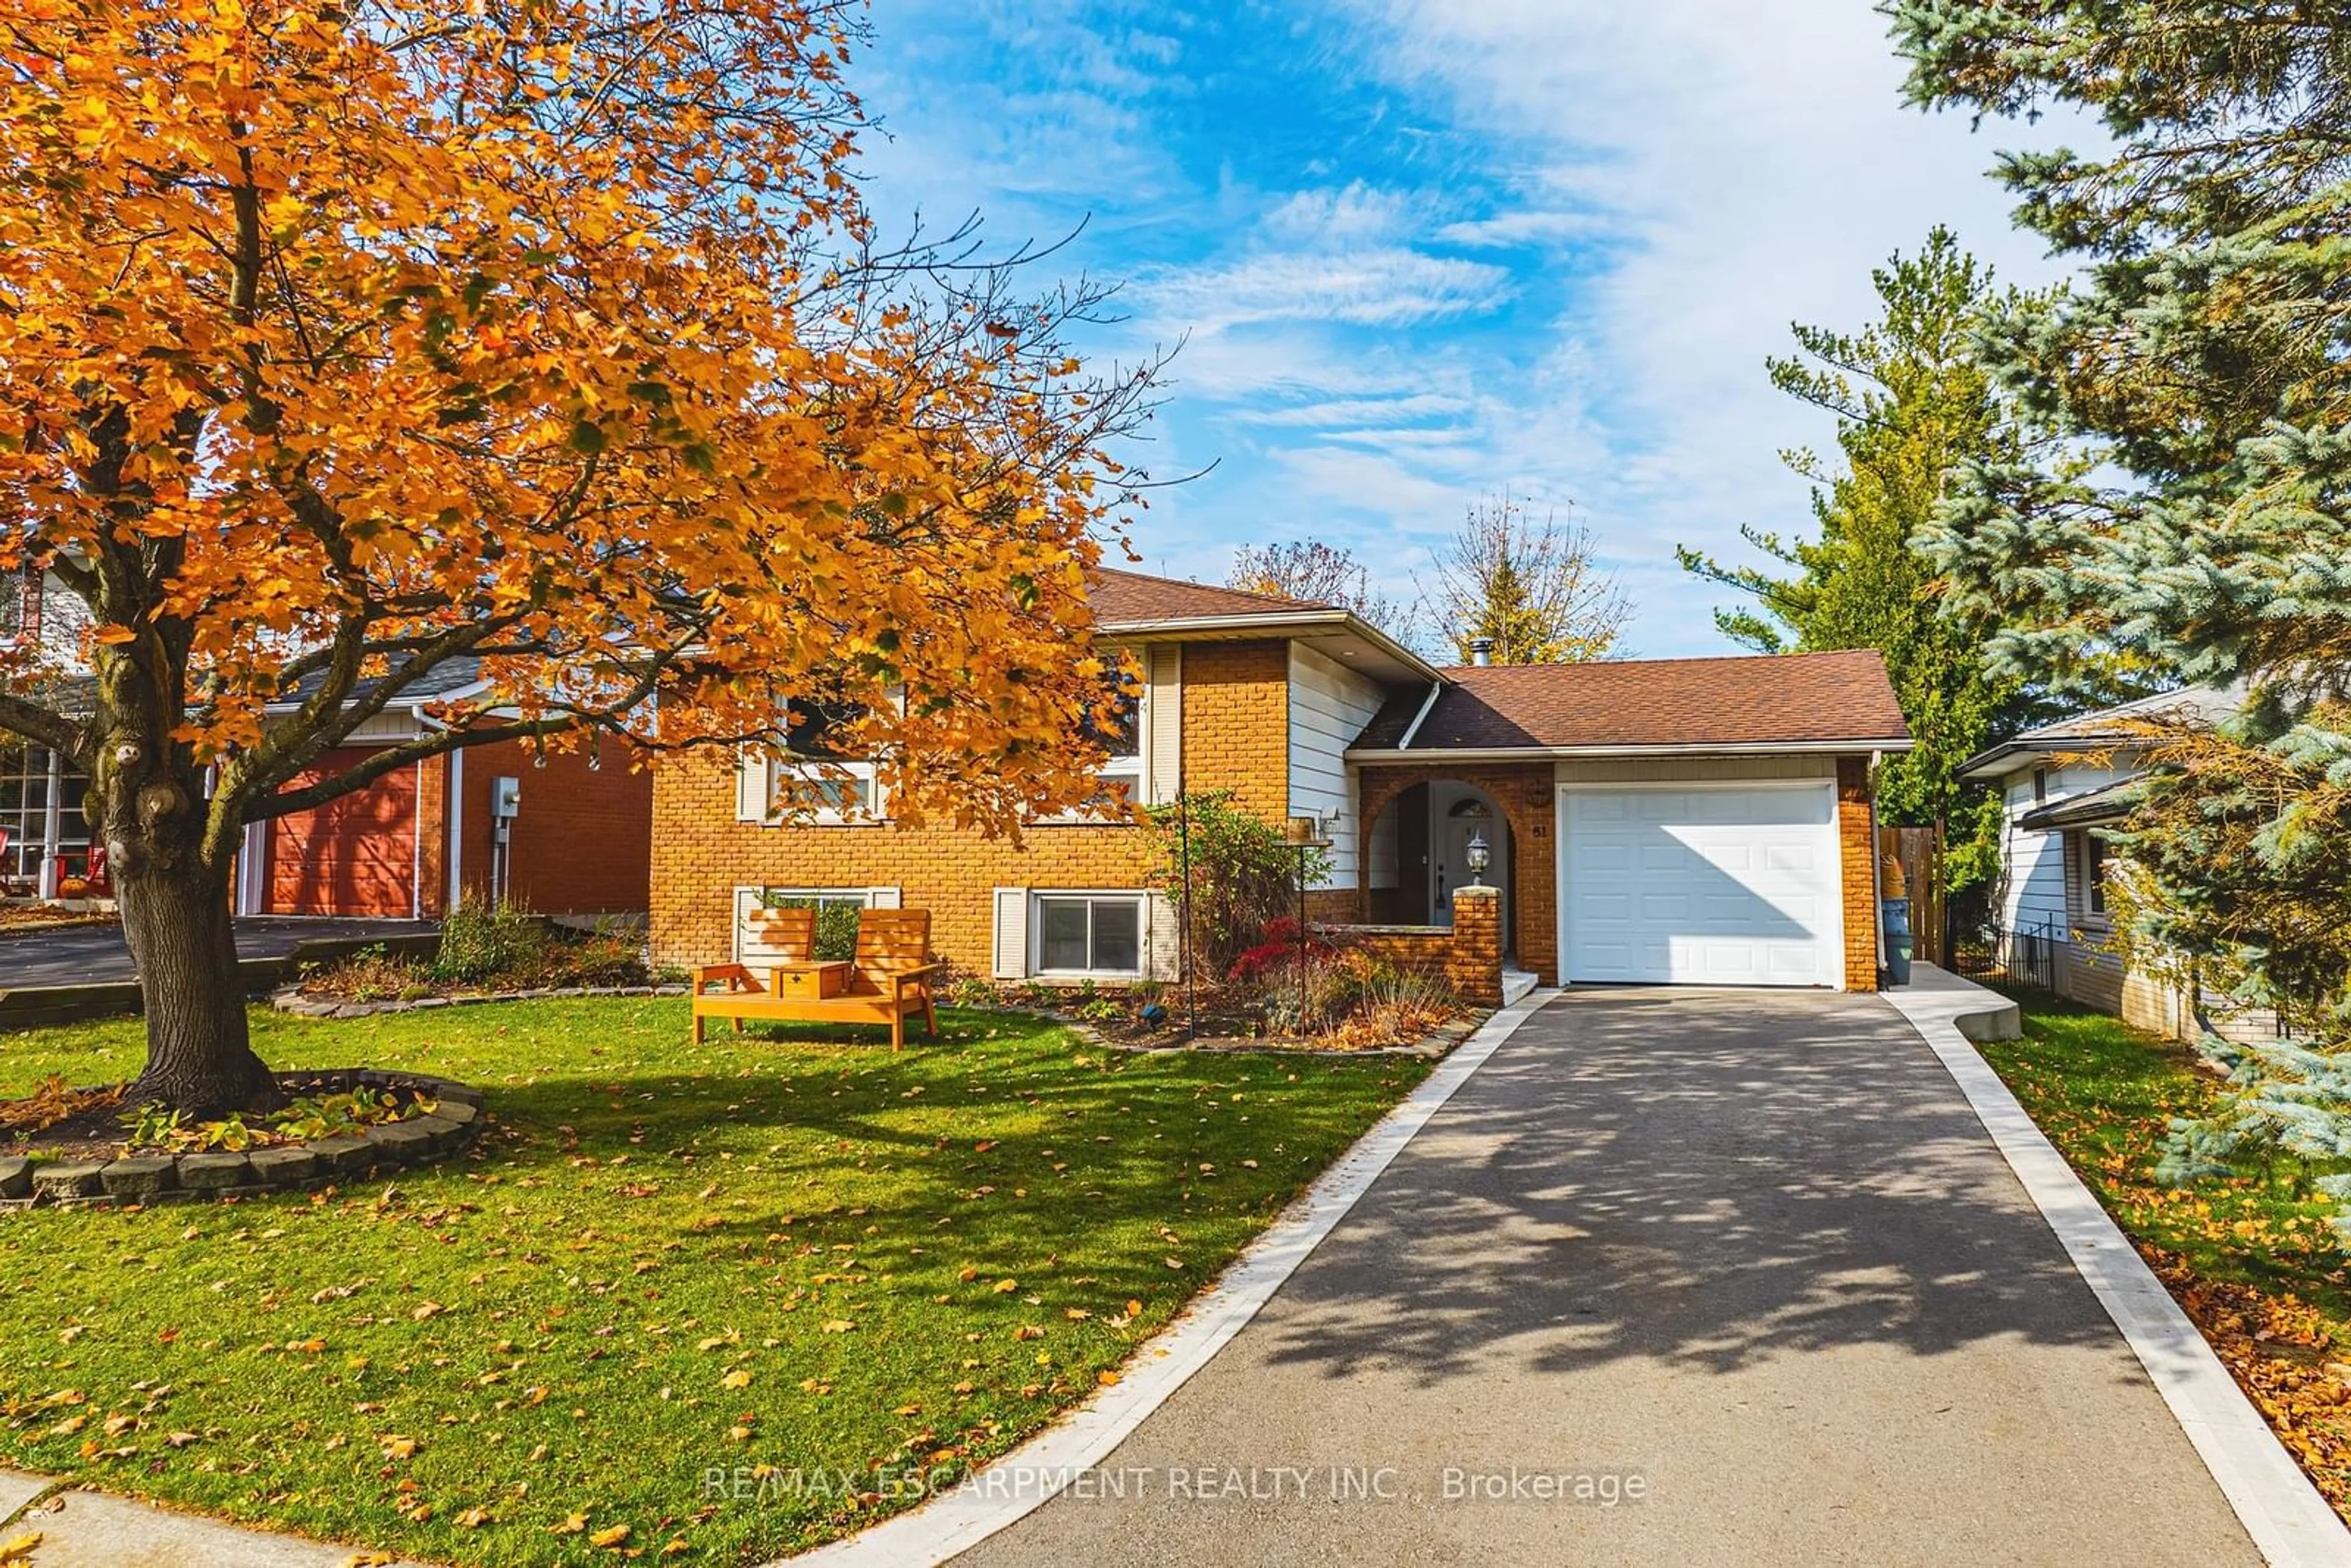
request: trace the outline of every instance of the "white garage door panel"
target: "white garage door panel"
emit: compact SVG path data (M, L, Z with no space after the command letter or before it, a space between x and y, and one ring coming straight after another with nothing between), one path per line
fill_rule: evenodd
M1842 981L1842 913L1834 787L1809 783L1801 787L1562 792L1565 970L1569 980L1666 983L1834 987Z

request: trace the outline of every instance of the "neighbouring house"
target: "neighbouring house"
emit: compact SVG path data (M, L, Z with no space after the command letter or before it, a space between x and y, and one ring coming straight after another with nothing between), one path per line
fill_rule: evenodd
M636 914L646 909L653 781L622 743L600 737L577 750L544 750L512 741L464 748L402 767L320 807L247 826L233 893L236 914L433 919L461 901L506 901L547 915ZM89 831L78 805L87 781L67 758L44 747L0 738L0 896L51 898L91 871ZM483 690L476 663L454 659L411 686L291 782L295 788L345 769L381 749L445 727L436 713ZM17 594L4 633L46 643L46 664L72 679L78 638L59 632L58 606L80 606L68 593L36 582Z
M1474 880L1497 887L1504 961L1532 980L1876 988L1880 956L1870 783L1873 759L1910 746L1896 701L1876 653L1521 666L1436 667L1343 609L1105 569L1090 585L1101 636L1132 651L1148 676L1122 750L1105 771L1150 804L1223 789L1270 821L1311 816L1332 844L1330 871L1306 901L1314 920L1378 928L1397 940L1447 927L1458 891ZM939 956L968 970L1004 979L1114 983L1177 977L1182 952L1173 907L1148 885L1154 855L1147 829L1086 819L1034 823L1022 848L956 829L894 830L871 768L859 768L817 821L778 818L777 780L797 764L756 748L737 758L669 757L656 768L651 945L655 963L683 966L761 956L748 911L782 895L930 911ZM1473 839L1491 855L1482 878L1468 869Z
M2092 712L2021 733L1962 764L1960 777L1998 787L2003 800L2002 872L1994 914L1996 956L2013 974L2153 1031L2187 1039L2212 1028L2227 1033L2275 1034L2274 1015L2227 1009L2219 998L2129 963L2120 949L2109 905L2110 873L2116 857L2108 837L2128 817L2156 726L2215 726L2237 711L2241 692L2193 687Z

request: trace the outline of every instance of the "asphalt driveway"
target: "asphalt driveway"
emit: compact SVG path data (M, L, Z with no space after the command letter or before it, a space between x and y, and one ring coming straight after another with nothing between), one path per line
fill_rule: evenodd
M0 990L63 985L131 981L137 974L119 925L81 925L47 931L36 929L0 936ZM300 941L358 936L371 941L432 932L434 923L392 920L258 916L237 920L235 936L240 957L285 957Z
M970 1564L2256 1564L2260 1559L2177 1424L1925 1043L1882 1001L1822 994L1625 989L1569 992L1526 1023L1436 1116L1252 1323L1127 1439L1095 1478L958 1559Z

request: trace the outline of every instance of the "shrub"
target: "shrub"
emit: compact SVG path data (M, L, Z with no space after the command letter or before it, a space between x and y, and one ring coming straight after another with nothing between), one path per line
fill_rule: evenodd
M1290 846L1274 825L1235 805L1231 790L1184 795L1178 803L1148 808L1157 861L1152 873L1153 884L1174 900L1187 925L1195 956L1215 973L1225 973L1241 952L1259 943L1270 922L1293 907L1301 873L1310 885L1329 873L1328 852Z
M435 977L445 981L474 982L523 968L542 956L551 939L540 919L509 904L488 906L468 902L460 904L444 921L438 954L431 968Z
M1336 951L1330 943L1308 931L1301 941L1301 925L1293 916L1284 916L1267 922L1261 933L1262 941L1238 954L1227 972L1228 978L1243 983L1261 979L1270 968L1296 961L1301 950L1311 956L1329 956Z
M853 958L862 905L845 900L762 894L760 902L765 907L781 909L814 909L816 914L813 957L820 961L848 961Z

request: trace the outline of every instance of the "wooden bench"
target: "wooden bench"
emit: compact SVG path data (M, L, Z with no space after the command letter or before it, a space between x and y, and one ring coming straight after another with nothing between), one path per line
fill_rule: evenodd
M820 965L814 958L815 910L765 910L753 912L761 942L786 956L763 963L705 966L695 970L692 1002L694 1040L701 1043L708 1019L728 1018L739 1033L747 1020L888 1024L893 1050L904 1050L905 1018L919 1012L930 1037L937 1034L931 982L946 967L932 960L929 951L930 916L926 910L865 910L860 914L854 956L844 966Z

